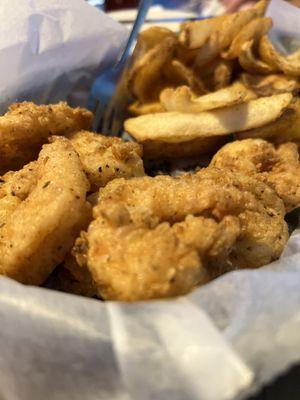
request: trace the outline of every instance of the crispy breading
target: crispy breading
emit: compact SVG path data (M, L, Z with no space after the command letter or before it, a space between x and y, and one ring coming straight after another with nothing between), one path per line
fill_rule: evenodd
M134 301L134 300L178 295L186 293L194 287L227 270L248 267L259 267L279 257L288 238L287 226L284 220L284 206L272 188L257 180L243 175L213 168L201 169L197 174L186 174L175 178L168 176L133 178L129 180L119 179L113 181L100 191L99 202L93 212L95 219L77 242L75 249L77 260L81 265L87 265L97 286L98 294L107 299Z
M144 175L144 170L142 158L142 148L139 144L132 142L127 142L115 137L108 137L90 132L86 131L79 131L67 135L79 156L91 185L91 191L95 191L104 186L112 179L124 177L127 178Z
M299 155L297 145L293 143L285 143L276 147L272 144L262 139L246 139L239 141L235 141L226 145L216 153L212 160L211 165L221 169L226 168L235 171L241 172L245 174L255 176L272 187L283 201L287 212L291 211L300 206L300 172Z
M98 295L106 299L130 301L180 295L188 292L197 285L205 283L209 280L209 272L204 268L202 256L208 256L215 253L214 240L223 240L227 234L235 240L239 231L238 220L233 217L228 217L228 221L217 222L208 218L189 216L182 222L171 225L167 222L160 223L151 229L133 224L119 226L117 221L106 216L104 212L98 211L99 215L89 228L88 237L89 250L88 255L88 265L98 290ZM77 251L81 252L80 247L85 245L80 239L77 243ZM192 239L185 231L193 231ZM121 214L127 210L118 210ZM122 217L115 214L117 220Z
M9 170L16 170L23 167L27 163L36 159L42 145L48 141L48 137L52 135L63 135L75 130L86 129L90 129L92 122L92 113L85 109L81 108L71 108L67 104L62 102L52 105L36 105L30 102L25 102L21 103L16 103L10 106L7 113L0 117L0 171L3 173Z
M57 268L54 273L54 276L51 277L48 286L53 289L87 297L95 297L97 293L96 288L89 271L85 266L81 266L77 263L75 258L70 253L66 258L62 265Z
M27 284L42 284L57 265L61 263L72 246L81 229L86 226L91 217L91 208L85 199L89 186L78 156L71 144L66 138L56 137L51 144L45 145L40 154L37 162L25 167L22 171L5 176L1 191L1 202L14 203L6 213L0 225L0 274L7 276ZM18 177L20 185L18 187ZM10 190L14 187L15 191Z

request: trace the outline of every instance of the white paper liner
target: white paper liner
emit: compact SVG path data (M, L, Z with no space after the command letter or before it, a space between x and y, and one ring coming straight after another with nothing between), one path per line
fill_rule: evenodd
M0 278L0 398L12 400L69 399L141 400L156 399L215 400L232 399L257 389L300 360L300 232L295 232L281 260L263 269L231 272L179 299L131 304L107 303L56 292L41 288L26 287L6 278ZM15 100L30 99L41 102L69 99L72 91L72 101L85 104L88 86L96 73L115 58L127 35L123 28L80 0L30 0L1 0L8 18L1 18L0 41L0 82L2 109Z
M16 101L31 100L39 104L66 100L72 105L86 105L91 86L95 78L101 71L115 60L127 36L127 30L109 17L83 0L1 0L0 57L0 113L4 112L9 104Z
M20 400L47 398L98 399L199 399L218 400L235 398L242 389L256 389L300 360L300 231L290 238L286 253L280 260L266 267L255 270L242 270L229 273L179 299L128 304L98 301L60 293L41 288L26 287L6 278L0 278L0 394L5 398Z

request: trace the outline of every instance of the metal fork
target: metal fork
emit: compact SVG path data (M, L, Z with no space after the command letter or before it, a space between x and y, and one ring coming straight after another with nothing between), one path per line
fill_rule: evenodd
M122 77L131 49L132 45L136 39L141 27L143 24L148 11L153 0L141 0L139 4L138 13L124 50L119 60L114 66L103 73L97 83L100 88L100 94L96 107L93 130L108 136L121 136L123 127L123 123L128 101L128 97L124 79Z

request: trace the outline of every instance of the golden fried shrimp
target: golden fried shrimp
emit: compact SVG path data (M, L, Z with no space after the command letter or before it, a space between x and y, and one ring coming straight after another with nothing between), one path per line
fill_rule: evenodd
M97 216L90 226L86 238L88 242L88 266L98 290L98 295L105 299L129 301L181 295L188 292L198 285L205 283L210 279L204 263L205 258L212 257L218 252L218 248L214 246L215 240L223 242L227 234L235 240L239 230L238 220L233 217L227 217L220 223L208 218L188 216L183 222L177 223L172 226L167 222L160 223L152 229L128 223L120 226L116 220L110 219L99 209L95 211ZM85 239L79 239L77 243L77 252L82 252L85 246ZM126 213L126 208L119 210L121 214ZM193 237L189 237L189 231L193 231ZM117 219L125 217L114 215Z
M89 186L77 154L68 140L62 137L54 137L53 143L44 145L36 163L31 163L22 170L15 173L6 175L0 191L0 210L6 203L12 205L5 209L6 213L1 213L0 228L0 274L7 276L27 284L42 284L57 265L61 263L72 246L81 229L85 228L91 217L91 208L85 197Z
M27 197L29 192L36 182L37 162L33 162L28 164L21 170L16 172L10 171L0 178L0 227L5 224L7 219L10 215L17 207L21 202L23 200Z
M131 301L141 299L181 295L224 271L237 268L259 267L279 257L288 238L287 226L284 220L284 208L282 202L270 187L255 179L239 174L208 167L193 175L187 174L175 178L168 176L133 178L129 180L116 179L100 190L99 203L94 209L94 220L76 243L75 251L78 262L82 265L87 265L97 286L98 294L107 299Z
M7 113L0 117L0 172L4 172L21 168L27 163L37 158L42 145L48 141L48 137L52 135L63 135L76 130L85 129L90 129L92 122L92 113L85 109L79 108L74 109L62 102L52 105L36 105L30 102L24 102L11 105Z
M91 190L95 191L104 186L112 179L124 177L125 178L140 176L144 176L143 162L141 158L142 154L142 148L139 144L132 142L125 142L119 138L109 137L86 131L73 132L67 136L78 153L83 166L91 185Z
M300 172L299 155L297 145L293 143L285 143L281 145L276 149L274 145L262 139L247 139L239 141L235 141L226 145L216 153L211 162L211 166L223 169L224 168L250 175L255 176L272 187L283 201L287 212L291 211L300 205Z

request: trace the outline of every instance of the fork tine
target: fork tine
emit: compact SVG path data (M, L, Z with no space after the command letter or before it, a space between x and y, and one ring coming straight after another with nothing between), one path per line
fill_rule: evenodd
M112 124L114 116L115 110L113 106L112 105L108 105L105 110L103 118L102 133L107 136L111 136L113 135L112 128Z
M117 103L113 100L114 92L118 79L126 64L128 58L130 54L131 48L136 38L145 19L147 13L152 4L152 0L140 0L137 15L123 52L119 60L114 66L103 73L100 80L97 80L100 91L99 97L101 101L100 101L96 111L93 127L94 131L98 132L102 131L103 134L109 135L116 134L119 136L121 132L121 128L118 124L115 128L113 126L115 118L116 108L119 112L118 107L113 107L113 105ZM120 117L116 118L120 120Z
M105 105L99 101L98 104L94 117L93 127L93 131L96 132L101 132L102 128L104 112L105 112Z
M119 111L115 112L114 118L112 122L112 131L114 134L114 136L121 137L123 132L123 113L118 110Z
M91 112L95 115L96 114L99 103L99 100L94 100L92 105L93 106L89 108Z

